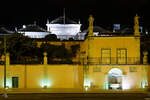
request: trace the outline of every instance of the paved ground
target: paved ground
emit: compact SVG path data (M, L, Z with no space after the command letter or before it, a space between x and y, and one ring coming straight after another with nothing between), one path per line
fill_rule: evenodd
M140 93L116 93L118 94L114 93L54 93L44 94L46 93L42 94L37 93L33 94L8 94L8 98L6 99L1 95L0 98L0 100L150 100L148 96L146 94Z
M150 100L150 93L142 90L137 91L131 90L133 91L111 91L105 90L93 89L89 90L75 89L8 89L7 92L2 89L0 89L0 100ZM8 95L8 98L4 98L4 96L1 96L5 93L9 94Z
M42 89L44 88L38 89L37 88L35 89L36 88L32 89L33 88L23 89L22 88L16 89L11 88L7 90L7 93L14 93L12 94L21 93L145 93L145 90L140 90L142 89L138 90L137 89L135 90L107 90L93 89L87 89L89 90L81 89L67 88L56 89L58 88L52 88ZM0 89L0 94L5 92L5 91L4 89Z

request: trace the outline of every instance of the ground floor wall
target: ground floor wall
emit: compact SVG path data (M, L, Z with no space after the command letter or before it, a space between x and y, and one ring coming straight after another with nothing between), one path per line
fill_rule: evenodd
M11 66L7 66L7 86L9 86L9 88L12 88L13 86L12 78L14 77L18 77L18 88L42 88L45 86L47 86L47 88L80 88L80 80L82 80L82 74L79 74L80 68L79 66L63 65L9 65ZM0 83L0 88L3 88L4 86L4 67L2 66L0 66Z
M149 85L148 84L148 66L146 65L10 65L6 67L7 71L7 75L6 73L7 79L7 86L10 88L14 88L15 85L14 80L17 79L18 85L17 89L18 88L82 88L84 87L98 89L104 89L108 90L109 89L110 81L110 74L115 74L115 70L113 73L112 71L113 69L118 70L120 70L121 74L121 80L119 83L123 87L120 89L140 89L144 88ZM0 88L4 88L4 66L0 66Z
M90 86L88 87L103 89L109 89L110 81L109 77L111 70L115 69L113 73L113 74L117 74L117 70L120 70L122 72L121 79L120 83L116 83L116 84L120 84L122 89L137 89L146 88L144 87L148 86L148 81L147 77L148 75L147 71L148 66L142 65L110 65L112 66L108 65L104 65L102 66L96 65L92 65L88 66L88 69L85 76L86 76L84 80L85 80L84 84Z

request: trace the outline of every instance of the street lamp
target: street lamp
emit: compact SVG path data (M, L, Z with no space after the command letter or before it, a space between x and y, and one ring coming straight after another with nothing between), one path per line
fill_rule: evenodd
M4 64L4 87L6 90L6 36L4 36L4 57L5 55Z

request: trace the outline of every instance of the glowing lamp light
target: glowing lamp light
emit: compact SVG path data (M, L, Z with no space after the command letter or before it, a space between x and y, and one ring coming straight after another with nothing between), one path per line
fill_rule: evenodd
M6 83L6 87L12 88L10 87L12 87L12 84L11 80L8 79Z
M111 84L110 88L111 87L114 89L116 89L120 87L120 84Z
M130 87L129 83L123 83L122 85L122 89L125 90L130 89Z
M9 88L9 86L5 86L7 87L4 89L8 90Z
M147 80L143 80L141 83L141 87L143 88L147 88L145 87L149 85L148 84Z
M84 81L84 87L86 91L91 87L91 82L90 81L86 81L85 83Z
M84 86L85 90L87 91L89 88L89 86Z
M84 87L85 86L91 87L91 82L88 81L84 83Z
M42 88L46 89L47 87L47 85L43 85L45 86Z
M50 81L45 81L47 82L42 81L44 82L41 82L40 86L45 89L50 87L52 84Z
M10 79L7 79L6 82L6 88L5 89L13 88L12 87L12 83ZM4 83L2 81L2 86L4 89Z

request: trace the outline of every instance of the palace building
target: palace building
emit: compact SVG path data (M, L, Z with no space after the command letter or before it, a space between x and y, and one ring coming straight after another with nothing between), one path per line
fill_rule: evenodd
M34 24L28 25L22 25L24 26L20 29L16 31L19 33L24 34L24 35L29 37L30 38L43 38L51 33L49 32L48 32L37 25L36 24L35 22Z
M34 24L26 25L22 25L24 26L20 29L16 31L19 33L24 34L24 35L29 37L32 38L38 38L36 39L44 38L48 35L50 34L54 34L56 35L58 39L63 40L69 40L71 38L75 40L84 40L85 34L86 34L85 32L81 32L81 25L79 20L79 23L75 22L76 21L70 20L70 19L63 16L59 16L61 17L56 18L58 19L52 20L50 23L48 19L47 21L47 25L46 23L47 29L48 30L46 30L42 28L35 24L37 23L35 21Z
M70 89L86 89L86 90L90 89L111 90L144 90L148 88L149 84L149 66L147 56L148 55L147 51L141 52L140 50L140 35L139 18L137 14L134 18L134 24L133 29L134 29L132 34L124 34L117 32L119 25L116 25L117 28L112 32L107 32L109 31L104 32L105 30L101 28L96 28L100 31L96 31L94 25L94 19L91 15L89 18L89 23L88 34L84 40L80 41L49 41L50 44L59 45L64 44L67 49L70 49L71 46L76 44L81 45L79 49L76 56L72 60L72 62L78 62L80 63L64 64L48 64L47 53L44 53L43 64L25 64L27 65L19 64L14 65L10 64L9 54L6 55L6 84L8 88L21 88L25 89L42 88L48 88L59 89L63 88ZM62 21L62 18L58 18L50 23L47 23L47 30L53 33L53 32L59 35L62 35L66 34L75 35L79 33L81 24L74 23L67 25L62 24L62 25L56 23ZM2 64L0 67L0 88L4 88L4 67ZM38 46L42 45L39 41ZM141 58L141 53L143 55Z

